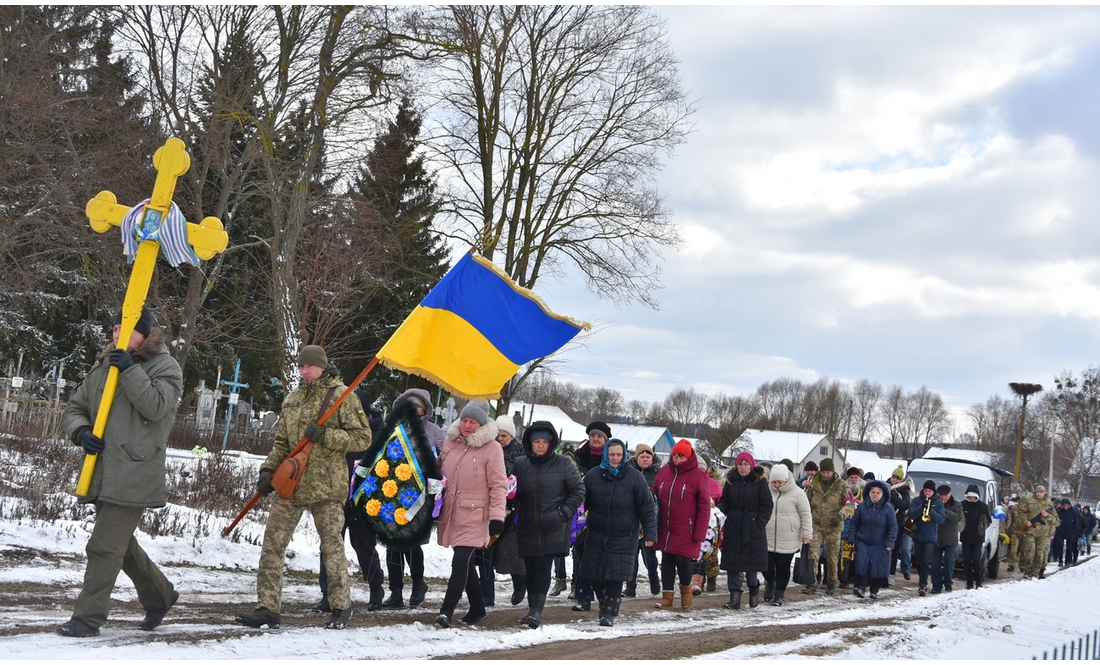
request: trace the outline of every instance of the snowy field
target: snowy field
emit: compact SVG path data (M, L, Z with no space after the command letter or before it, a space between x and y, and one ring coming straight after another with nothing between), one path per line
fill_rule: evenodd
M1100 583L1100 563L1095 558L1062 572L1051 566L1047 580L1014 580L978 590L914 598L911 592L885 591L877 602L840 595L778 608L765 605L751 612L702 610L675 617L653 610L621 619L614 628L600 629L591 617L535 630L464 628L443 630L415 621L395 627L353 627L343 632L297 627L265 632L245 631L232 623L233 613L253 607L258 546L232 543L217 536L196 539L150 538L143 534L138 537L153 559L163 564L181 592L181 607L189 602L225 603L225 613L209 617L209 623L172 624L172 614L154 633L139 632L132 623L140 617L116 613L98 638L79 640L53 635L51 628L67 618L72 605L47 612L0 616L0 628L41 626L41 632L17 634L3 638L3 659L214 659L426 659L555 642L704 631L745 626L776 626L896 618L908 623L865 630L865 637L853 639L853 629L841 629L774 644L742 646L706 657L714 659L804 659L806 651L840 659L1028 659L1097 628L1100 622L1091 612ZM59 561L4 561L0 569L0 583L46 583L64 587L74 599L82 577L82 554L89 522L34 525L0 522L0 551L24 548L70 555ZM317 571L317 536L305 519L290 548L289 568L305 572ZM432 544L426 551L428 577L445 577L449 553ZM303 604L314 602L319 595L312 583L291 582L284 602ZM115 593L116 600L136 600L133 588L123 574ZM354 600L361 611L368 591L360 579L354 586ZM435 584L425 606L437 607L443 591ZM259 529L259 524L245 522L245 529ZM507 592L501 583L497 597Z

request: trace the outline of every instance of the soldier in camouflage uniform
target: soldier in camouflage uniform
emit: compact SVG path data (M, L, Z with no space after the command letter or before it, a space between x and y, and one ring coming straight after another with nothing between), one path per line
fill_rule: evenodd
M1021 551L1024 530L1023 526L1026 519L1021 518L1019 498L1013 497L1014 500L1009 502L1003 526L1004 533L1009 537L1008 552L1006 559L1008 572L1015 571L1018 564L1020 549Z
M824 544L827 574L826 581L826 593L830 595L834 594L838 578L838 565L841 535L844 519L854 513L854 504L847 504L850 495L848 484L836 475L833 460L827 457L820 463L820 471L810 481L806 492L811 508L813 523L813 540L809 543L811 552L815 555L819 552L821 544ZM803 593L811 594L816 591L817 583L812 583L803 588Z
M310 510L320 539L328 576L328 597L332 612L325 628L344 629L351 614L350 581L342 534L344 519L343 505L348 493L348 473L345 453L368 448L371 438L371 431L356 396L351 394L323 427L316 422L347 388L333 374L324 351L320 346L309 345L303 348L298 360L303 381L284 401L272 451L261 466L257 490L266 495L273 491L271 477L296 444L306 437L315 443L297 491L288 499L277 494L271 508L262 547L257 583L258 608L255 612L238 614L236 622L253 627L278 627L280 621L282 582L286 548L304 511Z
M1049 546L1058 520L1053 504L1045 494L1045 487L1037 486L1034 497L1021 499L1016 515L1026 529L1022 537L1022 550L1020 566L1025 578L1040 577L1045 570Z

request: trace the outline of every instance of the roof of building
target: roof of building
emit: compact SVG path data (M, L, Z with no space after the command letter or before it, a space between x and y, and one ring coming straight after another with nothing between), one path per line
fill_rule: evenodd
M587 439L586 426L575 422L563 411L557 407L549 405L527 404L523 402L512 402L509 407L509 415L519 412L522 414L524 426L540 420L550 422L555 428L562 442L577 444Z
M647 444L654 448L654 452L667 456L671 451L674 440L668 429L664 427L617 424L610 424L612 436L626 442L628 451L633 449L637 444Z
M789 432L751 429L744 432L739 440L739 444L743 444L753 455L757 460L776 461L789 459L798 465L805 458L824 440L829 440L825 434Z

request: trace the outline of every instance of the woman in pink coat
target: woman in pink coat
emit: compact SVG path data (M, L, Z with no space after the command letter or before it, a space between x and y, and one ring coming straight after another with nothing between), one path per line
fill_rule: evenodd
M445 629L451 626L453 613L465 589L470 608L469 612L460 621L469 626L487 617L476 568L474 555L477 549L487 547L491 536L499 535L504 527L507 480L502 450L499 445L485 445L495 441L498 431L495 421L490 419L487 402L471 402L464 407L457 420L448 430L438 463L446 482L438 525L438 543L454 549L451 572L442 607L435 624Z
M671 450L671 464L661 467L651 489L656 494L658 505L657 541L654 548L662 553L661 567L662 599L658 607L671 608L673 604L675 577L679 575L682 607L692 607L691 569L693 560L700 557L702 544L705 539L710 519L712 502L709 477L704 469L699 467L698 458L687 440L681 439Z

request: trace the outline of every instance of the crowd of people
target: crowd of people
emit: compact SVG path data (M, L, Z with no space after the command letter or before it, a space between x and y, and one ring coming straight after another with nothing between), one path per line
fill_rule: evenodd
M927 480L917 494L901 465L883 482L855 467L838 474L831 458L805 464L805 476L795 479L793 461L761 466L748 451L739 453L724 478L701 461L688 440L677 441L665 465L649 445L637 445L632 453L606 422L589 423L586 440L574 451L564 451L553 424L537 420L518 432L512 418L492 418L487 402L469 402L445 432L433 424L429 393L414 388L397 397L392 408L409 410L445 484L434 528L439 545L452 549L451 567L435 624L441 628L479 623L495 603L495 575L511 576L511 605L528 602L520 626L539 628L547 598L566 592L571 566L573 610L586 613L597 600L600 626L613 626L624 597L636 597L642 561L657 608L692 607L695 595L715 590L719 569L727 572L728 610L784 604L796 553L809 554L814 570L801 591L806 594L851 587L854 597L872 599L916 567L919 595L952 591L957 551L961 550L967 589L982 587L985 573L982 555L986 528L997 518L1009 548L1008 571L1018 565L1026 577L1042 577L1048 558L1069 566L1090 549L1097 518L1065 499L1054 505L1041 485L1031 497L1006 499L996 512L981 500L977 486L970 484L960 501L949 486ZM249 627L280 626L285 550L304 512L310 512L321 540L320 600L313 610L327 614L325 628L344 629L352 615L349 566L343 540L348 534L370 593L367 611L404 607L404 570L407 562L411 579L410 607L426 602L423 547L432 529L416 541L387 545L384 570L377 549L379 539L361 508L348 499L349 479L384 420L365 392L355 391L320 425L321 417L346 390L321 347L310 344L299 353L300 385L285 398L271 453L260 466L257 493L274 496L264 533L257 582L257 608L237 615L236 622ZM182 373L164 347L164 335L145 310L126 348L106 351L64 411L64 426L75 444L98 456L91 491L82 500L97 507L84 584L71 619L57 628L63 636L92 637L107 619L111 591L120 570L133 580L146 614L139 628L156 629L180 594L142 550L133 535L144 509L165 505L165 445L182 387ZM313 449L295 490L287 491L276 476L296 441L311 441ZM106 375L111 368L118 370L120 389L103 437L94 436L92 427ZM464 596L468 611L456 621L454 615Z

